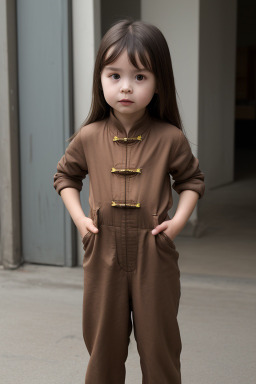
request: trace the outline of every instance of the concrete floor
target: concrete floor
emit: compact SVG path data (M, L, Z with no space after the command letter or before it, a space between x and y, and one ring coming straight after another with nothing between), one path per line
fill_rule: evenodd
M181 358L183 384L255 384L256 380L256 239L255 202L256 178L248 178L208 192L202 200L199 206L203 229L201 237L195 238L178 236L175 241L180 257L181 282L182 290L179 314L179 321L183 346ZM1 384L83 384L85 372L89 357L82 338L82 296L83 268L66 268L27 264L14 271L0 270L0 370ZM134 337L132 337L126 364L127 371L126 384L140 384L142 380L139 358Z

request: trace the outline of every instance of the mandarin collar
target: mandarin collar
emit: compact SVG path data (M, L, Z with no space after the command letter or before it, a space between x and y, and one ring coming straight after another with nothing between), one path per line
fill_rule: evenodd
M127 136L126 130L122 123L121 122L114 114L112 109L110 109L110 113L108 119L108 124L110 129L114 135L121 137L134 137L140 135L141 135L147 130L149 130L150 124L150 116L148 110L146 109L144 114L141 118L136 121L130 129Z

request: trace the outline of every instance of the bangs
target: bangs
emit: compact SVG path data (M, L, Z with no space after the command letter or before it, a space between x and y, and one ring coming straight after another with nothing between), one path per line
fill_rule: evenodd
M109 49L103 56L101 69L102 69L109 64L113 63L122 53L125 50L127 50L129 60L134 67L141 70L140 64L146 69L153 72L153 70L150 58L150 51L146 49L136 37L133 34L129 33L112 45ZM110 55L106 54L111 51Z

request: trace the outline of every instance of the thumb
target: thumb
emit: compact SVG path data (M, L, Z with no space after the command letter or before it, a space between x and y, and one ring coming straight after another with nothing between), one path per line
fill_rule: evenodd
M98 229L94 224L89 224L91 225L88 225L87 229L94 233L98 233L99 230Z
M156 235L160 232L161 232L167 228L167 225L164 221L164 223L157 225L152 231L152 235Z

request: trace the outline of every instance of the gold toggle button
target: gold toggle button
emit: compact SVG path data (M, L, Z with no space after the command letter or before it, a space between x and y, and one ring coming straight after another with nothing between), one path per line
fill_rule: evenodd
M126 142L138 140L138 141L142 141L142 136L140 135L136 137L129 137L119 138L118 136L114 136L113 141L121 141Z
M129 203L117 203L114 201L112 201L111 206L116 207L127 207L136 208L140 208L140 203L133 203L135 204Z
M141 168L133 169L117 169L113 167L112 166L111 172L114 173L129 174L137 173L141 173Z

